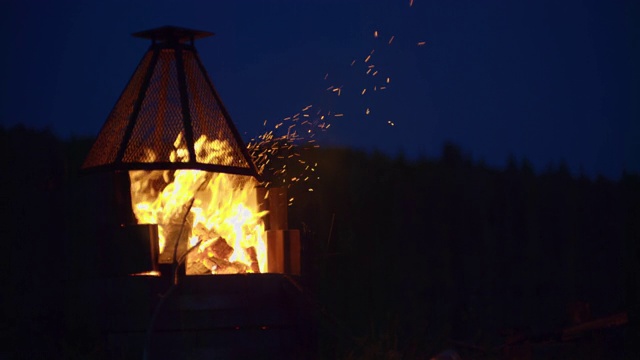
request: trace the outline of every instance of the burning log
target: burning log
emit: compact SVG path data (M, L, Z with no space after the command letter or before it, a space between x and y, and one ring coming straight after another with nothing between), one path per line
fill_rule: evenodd
M226 260L220 259L211 258L214 265L211 269L212 269L211 273L220 274L243 274L248 272L249 267L243 263L237 262L230 262Z
M221 237L219 237L208 247L205 250L210 257L221 259L228 259L232 254L234 250L232 247L227 244L226 240Z
M121 196L118 202L127 211L120 224L158 224L157 242L151 245L152 260L157 252L157 267L161 273L174 273L174 264L181 262L186 255L186 274L264 272L286 272L299 273L299 233L288 230L287 208L288 200L285 188L272 187L257 196L261 178L249 152L206 74L193 44L195 39L212 35L211 33L175 27L164 27L133 34L153 42L106 121L82 167L83 171L106 170L119 172L119 186L129 188L130 192ZM277 248L268 250L266 229L278 232L271 235L271 241ZM188 252L197 242L198 248Z
M255 273L259 273L260 272L258 259L257 252L254 247L249 247L251 248L246 249L249 256L251 260L251 263L250 267L251 271Z
M256 273L260 272L257 253L254 247L250 247L245 250L251 261L250 266L240 261L231 261L235 249L227 243L226 238L218 237L213 240L209 239L201 244L198 249L188 256L187 273L197 275L212 274L238 274L250 272ZM210 237L210 233L204 233L203 236Z

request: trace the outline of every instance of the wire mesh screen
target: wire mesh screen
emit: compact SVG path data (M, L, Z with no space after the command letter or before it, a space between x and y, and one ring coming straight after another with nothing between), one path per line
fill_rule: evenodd
M108 118L82 168L107 168L116 170L135 169L170 169L187 168L259 176L244 144L223 106L204 69L193 46L177 42L159 44L154 43L144 57Z
M175 60L175 52L171 49L161 49L135 124L125 151L122 161L128 163L179 162L185 162L189 160L187 151L181 151L181 156L175 156L171 160L171 153L177 151L175 142L183 135L184 127Z
M198 64L197 54L193 52L184 52L184 64L189 86L188 92L191 118L192 118L194 139L196 140L196 161L201 162L214 162L220 165L246 167L250 166L245 162L241 147L234 146L237 142L228 141L236 138L228 125L223 111L215 97L214 93L207 82L206 75L201 70Z
M152 52L148 51L139 64L129 82L107 119L95 142L83 164L83 168L90 168L112 163L116 161L119 146L123 140L124 134L135 104L139 94L148 68L152 57Z

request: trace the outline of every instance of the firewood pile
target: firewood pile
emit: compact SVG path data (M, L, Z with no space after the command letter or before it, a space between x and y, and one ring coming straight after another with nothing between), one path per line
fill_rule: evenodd
M251 260L251 267L245 264L237 261L230 261L234 251L233 247L228 244L226 239L207 229L201 226L197 226L193 231L193 235L197 236L201 243L187 256L187 273L193 275L222 274L240 274L252 272L256 274L260 272L257 258L257 254L254 247L250 247L245 249Z

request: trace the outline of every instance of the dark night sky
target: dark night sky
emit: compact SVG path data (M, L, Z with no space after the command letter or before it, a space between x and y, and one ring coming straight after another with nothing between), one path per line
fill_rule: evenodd
M21 123L37 128L49 128L61 136L96 135L149 44L144 40L133 38L128 34L167 24L216 32L216 36L196 42L201 58L234 121L246 140L264 131L263 122L268 119L267 128L308 105L345 116L333 119L332 129L317 136L324 145L346 145L366 149L378 149L393 154L401 150L410 155L439 156L442 143L450 139L476 160L484 159L490 165L503 166L510 154L530 159L537 171L566 159L572 171L618 178L624 168L640 173L640 92L639 7L630 1L584 0L479 1L414 0L376 1L335 0L241 1L64 1L4 0L1 18L2 36L0 118L5 128ZM373 84L379 86L387 76L392 80L385 91L372 91ZM375 64L378 77L364 74L368 64ZM342 85L341 97L325 88ZM374 48L375 52L367 64L363 61Z

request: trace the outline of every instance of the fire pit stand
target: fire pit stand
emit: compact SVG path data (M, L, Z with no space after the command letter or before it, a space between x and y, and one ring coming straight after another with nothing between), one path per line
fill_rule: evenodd
M99 295L99 319L110 358L165 358L178 359L307 358L313 348L311 320L293 276L300 275L300 231L288 229L286 192L282 189L257 189L257 200L262 209L269 212L265 226L268 266L261 274L211 275L186 275L175 270L181 265L178 260L187 250L187 239L180 236L167 240L164 247L180 249L174 252L160 250L159 234L164 224L140 223L133 209L133 173L145 175L155 171L158 175L143 181L153 190L157 182L170 180L179 171L197 170L210 173L260 178L250 155L203 66L194 46L194 41L214 34L208 32L167 26L133 34L137 37L150 39L152 43L107 119L83 165L83 172L106 171L114 174L119 226L112 236L98 235L103 242L101 257L106 269L102 281L91 284L89 291ZM193 188L194 197L202 188ZM180 226L185 227L186 214ZM192 199L186 211L195 203Z

